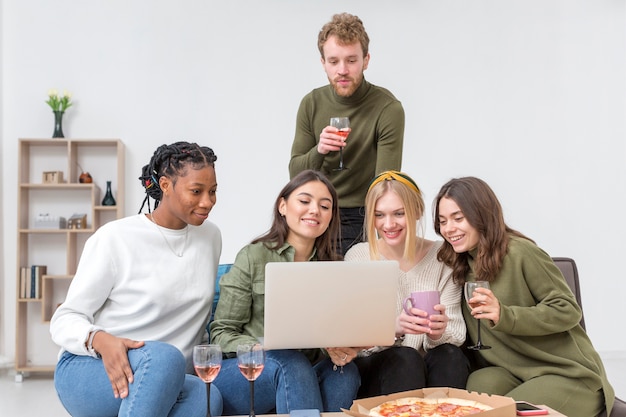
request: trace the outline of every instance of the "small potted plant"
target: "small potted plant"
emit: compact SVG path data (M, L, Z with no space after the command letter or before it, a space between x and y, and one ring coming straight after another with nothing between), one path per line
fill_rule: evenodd
M50 89L48 92L48 100L46 102L51 108L55 116L55 125L53 134L52 138L64 138L62 127L62 118L64 113L68 108L72 106L71 97L72 99L72 94L66 90L64 90L61 96L56 89Z

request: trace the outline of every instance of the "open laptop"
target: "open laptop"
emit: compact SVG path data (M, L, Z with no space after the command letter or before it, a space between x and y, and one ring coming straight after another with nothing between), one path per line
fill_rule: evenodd
M322 261L318 262L276 262L266 264L265 277L264 349L286 349L332 347L354 347L385 346L394 344L399 264L395 261L367 261L361 262Z

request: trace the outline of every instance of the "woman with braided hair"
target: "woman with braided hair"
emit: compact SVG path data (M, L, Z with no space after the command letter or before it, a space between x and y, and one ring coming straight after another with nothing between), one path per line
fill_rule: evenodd
M216 201L217 182L214 165L217 158L210 148L185 141L158 147L139 179L146 191L147 214L139 214L107 223L97 230L86 242L66 299L53 315L50 329L53 339L61 348L55 372L55 386L61 402L72 416L164 416L205 417L207 413L206 385L192 373L191 351L194 345L202 341L211 311L217 268L221 251L221 233L207 218ZM222 403L219 389L212 389L210 402L212 416L221 415ZM150 210L150 198L154 199L154 209Z

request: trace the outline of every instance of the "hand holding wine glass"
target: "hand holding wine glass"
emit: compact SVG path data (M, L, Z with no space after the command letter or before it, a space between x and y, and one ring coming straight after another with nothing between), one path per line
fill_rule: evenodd
M330 126L335 127L339 130L335 133L342 137L344 142L347 138L351 130L350 127L350 122L348 117L332 117L330 120ZM340 158L339 167L334 169L335 171L343 170L348 168L344 166L343 159L343 147L340 147L339 151L340 153Z
M239 345L237 349L238 366L242 374L250 383L250 417L255 417L254 406L254 382L264 370L265 352L263 346L257 343Z
M471 309L477 308L483 304L479 302L470 303L470 300L474 297L474 293L476 288L489 288L489 282L485 281L475 281L471 282L465 282L464 293L466 301ZM480 319L477 318L477 341L476 345L468 346L468 349L477 350L489 349L492 347L482 344L481 337L481 326Z
M207 387L207 401L208 411L207 416L211 417L210 406L210 385L217 376L221 368L222 356L221 345L209 344L199 345L193 347L193 360L194 366L197 376L205 382Z

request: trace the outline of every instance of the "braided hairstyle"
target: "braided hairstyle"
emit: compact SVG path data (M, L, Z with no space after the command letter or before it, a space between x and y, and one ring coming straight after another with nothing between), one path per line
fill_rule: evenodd
M160 177L165 176L171 179L174 185L178 177L185 175L187 168L190 164L193 169L200 169L207 166L213 166L217 158L212 149L208 147L183 141L179 141L169 145L164 144L158 147L151 158L149 163L142 168L142 174L139 179L145 190L146 196L142 203L139 213L141 213L146 202L148 207L148 212L151 212L149 197L154 199L154 209L156 209L163 196L159 183Z

